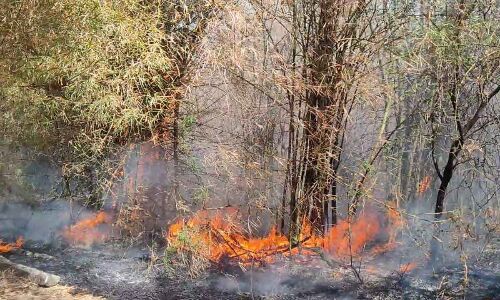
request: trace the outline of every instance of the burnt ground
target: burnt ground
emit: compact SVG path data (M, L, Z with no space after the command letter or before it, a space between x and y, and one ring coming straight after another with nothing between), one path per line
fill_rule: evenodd
M492 246L483 253L482 260L475 263L469 262L468 283L466 288L463 287L463 265L457 264L443 267L436 271L426 265L409 272L399 270L390 264L387 256L405 255L402 253L392 253L366 264L360 270L362 284L350 267L333 262L328 265L319 258L308 258L283 259L272 265L252 269L248 267L234 265L215 268L193 280L181 273L168 275L159 268L152 268L150 263L144 258L148 251L144 249L131 248L109 245L101 246L91 249L83 249L67 247L51 247L28 244L25 250L5 255L12 261L34 267L61 276L63 285L74 287L79 292L112 299L362 299L500 299L500 256L498 246Z

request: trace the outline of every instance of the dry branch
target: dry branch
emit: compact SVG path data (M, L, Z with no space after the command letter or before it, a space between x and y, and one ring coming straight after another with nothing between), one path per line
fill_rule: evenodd
M27 278L39 285L39 286L48 287L54 286L58 284L60 280L59 276L47 273L37 269L14 263L2 256L0 256L0 270L13 269L15 273Z

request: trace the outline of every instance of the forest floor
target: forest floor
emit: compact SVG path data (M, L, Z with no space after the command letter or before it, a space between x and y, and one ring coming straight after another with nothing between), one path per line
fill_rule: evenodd
M486 249L481 263L469 265L468 283L465 289L463 283L463 272L460 265L449 266L438 271L430 271L428 267L421 267L409 272L395 270L387 267L388 263L383 260L369 262L360 269L362 283L350 267L345 265L330 266L317 257L285 259L266 266L253 269L236 265L214 268L193 280L182 273L167 275L158 268L152 268L150 263L143 259L148 252L144 249L119 247L115 245L105 245L90 249L84 249L67 247L27 246L30 251L47 255L26 255L26 251L20 251L5 255L12 261L30 266L61 276L61 285L51 288L41 288L22 280L16 280L9 274L4 272L0 280L0 299L161 299L376 299L450 299L459 298L474 299L495 299L500 293L500 252L497 239L496 244ZM394 252L391 256L403 254Z
M58 285L51 287L41 287L34 283L26 279L22 279L10 271L4 271L0 273L0 299L11 300L102 300L105 298L94 296L69 286L62 285Z

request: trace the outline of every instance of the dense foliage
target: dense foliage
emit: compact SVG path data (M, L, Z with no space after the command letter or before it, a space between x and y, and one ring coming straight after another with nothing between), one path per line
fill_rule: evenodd
M169 138L162 135L171 125L172 104L180 98L183 77L188 73L189 60L196 46L197 37L203 29L204 22L216 6L206 6L204 1L180 1L176 3L162 0L149 1L129 0L100 1L96 0L76 0L20 1L9 0L0 2L0 99L0 129L5 140L51 153L54 158L74 169L80 169L86 165L97 165L99 160L109 154L115 146L138 140Z

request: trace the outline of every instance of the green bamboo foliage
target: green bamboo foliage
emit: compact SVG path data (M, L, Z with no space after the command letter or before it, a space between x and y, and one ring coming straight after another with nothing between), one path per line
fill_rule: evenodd
M200 23L216 5L206 5L207 1L182 1L174 5L170 1L110 0L73 0L21 1L7 0L0 3L0 98L1 128L4 138L42 150L57 150L68 159L79 161L104 156L113 145L150 138L167 117L171 98L179 97L180 77L180 64L186 64L186 59L194 49L195 35L201 35Z
M168 73L172 64L164 48L166 36L162 29L162 19L161 1L101 1L82 0L78 1L53 0L49 1L29 1L23 4L18 1L6 1L0 10L10 13L2 22L0 28L5 40L2 46L2 63L4 70L2 87L4 120L3 129L18 140L31 143L37 146L48 146L55 139L65 143L70 142L78 152L85 152L89 155L102 154L107 144L117 139L124 139L141 134L145 131L152 131L162 115L162 111L167 105L168 83L162 76Z
M172 129L173 108L179 107L185 84L189 79L190 61L196 50L198 40L203 36L204 27L219 6L212 0L186 0L173 2L165 0L144 1L140 0L6 0L0 2L0 142L27 147L47 154L61 167L66 186L71 178L82 179L105 189L110 175L118 167L108 159L123 145L153 139L160 143L170 144L168 132Z

